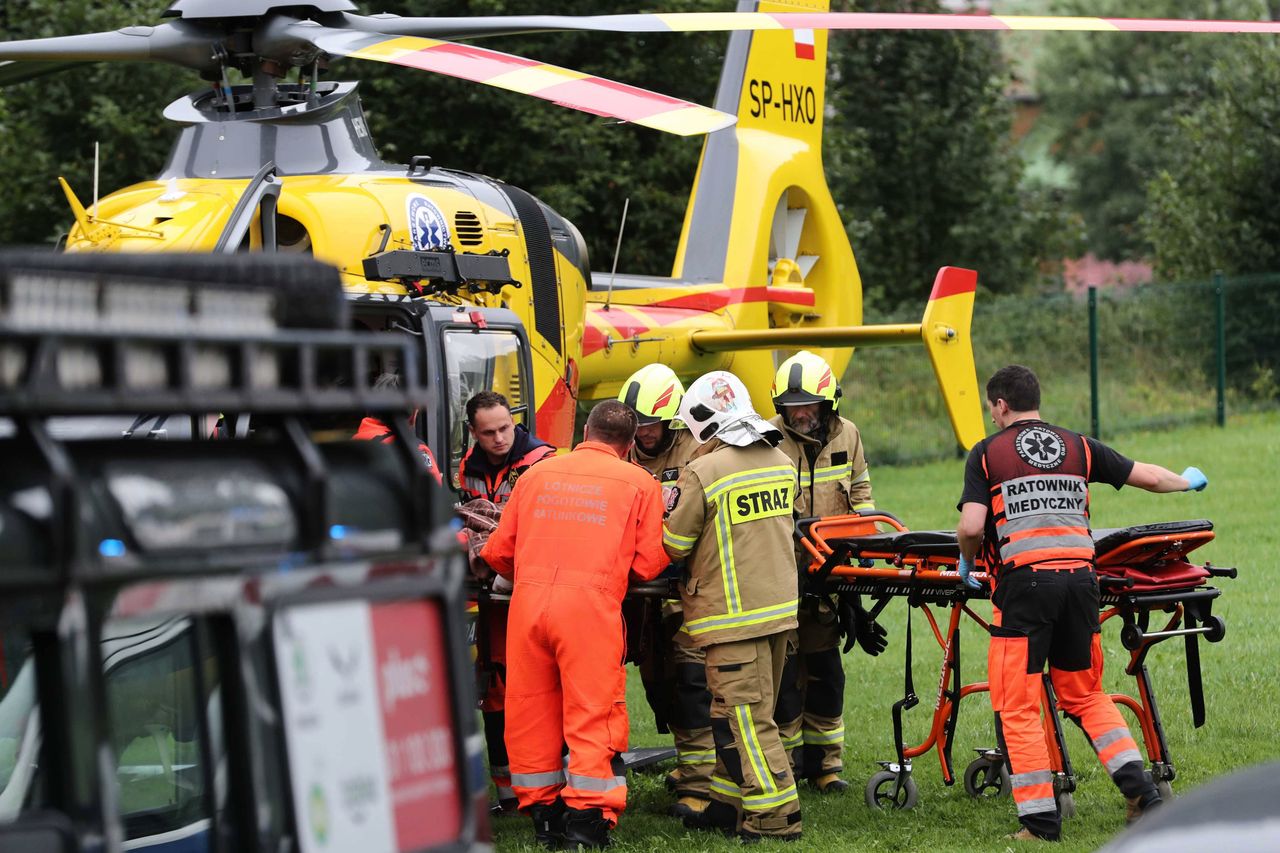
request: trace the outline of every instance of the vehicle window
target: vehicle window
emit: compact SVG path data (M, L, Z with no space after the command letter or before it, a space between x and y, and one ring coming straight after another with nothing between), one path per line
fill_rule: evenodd
M140 840L163 834L189 836L192 850L207 848L212 797L208 782L214 776L207 765L219 751L205 743L201 718L220 720L217 664L211 652L198 659L194 637L195 624L186 618L156 619L111 620L104 629L102 647L111 742L116 759L121 819L129 840Z
M470 397L483 390L492 390L502 394L508 399L517 422L528 425L527 378L523 376L521 342L514 333L502 331L485 331L457 330L444 332L443 343L447 370L450 413L450 471L455 470L467 447L468 437L465 425L465 404Z
M25 634L0 629L0 822L11 821L18 815L33 784L39 743L39 724L36 706L34 668Z

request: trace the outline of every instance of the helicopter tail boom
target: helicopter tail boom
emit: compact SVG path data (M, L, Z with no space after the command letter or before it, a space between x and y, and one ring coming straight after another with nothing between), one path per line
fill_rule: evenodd
M984 436L980 402L974 398L976 372L970 331L977 276L975 271L953 267L944 267L939 270L921 323L728 330L699 329L689 332L690 347L701 353L791 349L810 347L888 346L923 343L928 354L957 439L967 450Z

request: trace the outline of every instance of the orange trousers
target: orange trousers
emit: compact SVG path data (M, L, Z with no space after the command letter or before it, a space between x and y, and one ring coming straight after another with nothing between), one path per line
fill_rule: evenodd
M488 662L477 661L480 699L491 779L499 802L513 799L515 795L511 788L509 763L505 743L505 683L507 666L506 643L508 612L506 601L487 601L483 608L483 619L479 613L473 627L478 654L483 643Z
M606 593L588 588L521 580L513 593L507 634L506 737L512 784L522 810L537 804L551 804L558 797L575 810L598 808L613 825L626 806L627 788L619 754L627 749L629 727L625 699L624 641L620 602ZM562 746L568 744L568 767L564 767Z
M1060 818L1053 783L1052 766L1041 717L1042 674L1047 663L1060 708L1084 729L1108 774L1127 797L1142 796L1155 787L1125 721L1102 685L1103 660L1098 621L1099 592L1095 574L1086 568L1069 571L1036 571L1025 567L1001 576L995 591L988 672L992 706L997 714L1020 822L1041 837L1056 839L1060 831Z

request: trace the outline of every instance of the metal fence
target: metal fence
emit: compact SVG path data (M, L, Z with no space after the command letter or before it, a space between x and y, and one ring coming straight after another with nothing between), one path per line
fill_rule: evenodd
M1280 274L1178 283L1155 283L1129 288L1033 296L982 297L975 304L973 335L979 386L1001 365L1021 362L1036 371L1043 386L1042 414L1055 423L1105 439L1126 432L1197 422L1225 423L1227 413L1280 406ZM895 464L946 458L959 452L924 350L894 347L859 350L845 375L842 413L859 425L871 464ZM918 322L918 318L895 312L885 316L868 316L867 322Z

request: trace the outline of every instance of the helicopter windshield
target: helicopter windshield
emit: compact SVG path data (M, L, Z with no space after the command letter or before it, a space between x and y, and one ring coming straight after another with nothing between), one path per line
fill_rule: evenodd
M455 471L467 447L465 404L476 393L486 390L496 391L507 398L516 421L528 425L529 421L526 391L529 382L524 375L520 339L513 332L499 331L454 330L443 333L443 344L448 376L450 470Z

